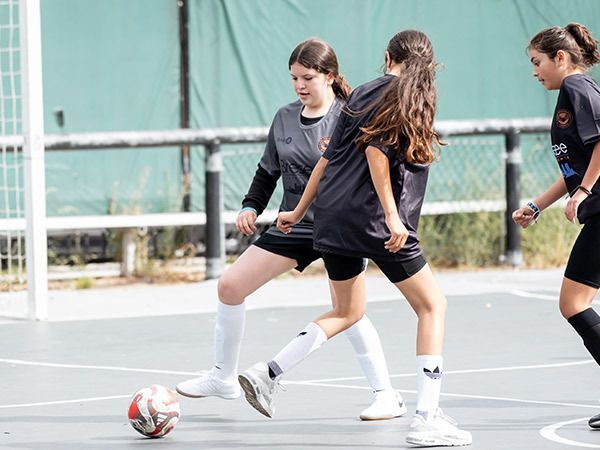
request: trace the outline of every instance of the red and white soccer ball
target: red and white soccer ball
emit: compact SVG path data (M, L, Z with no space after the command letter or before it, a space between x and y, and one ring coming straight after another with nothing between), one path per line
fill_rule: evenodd
M131 426L140 433L145 436L155 438L162 437L171 431L179 421L180 413L180 407L175 393L169 389L159 385L152 385L152 386L141 389L134 394L131 401L128 412L128 416Z

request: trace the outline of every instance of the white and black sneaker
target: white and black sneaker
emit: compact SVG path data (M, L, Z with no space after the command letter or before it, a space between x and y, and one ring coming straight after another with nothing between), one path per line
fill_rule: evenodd
M218 377L218 369L213 367L211 370L201 372L200 376L192 379L187 380L177 384L176 391L181 395L192 398L199 398L215 396L225 399L238 399L241 395L241 390L239 385L235 379L231 380L224 380Z
M425 418L419 414L415 415L410 425L410 430L406 438L406 443L423 447L444 446L463 446L472 444L472 437L470 432L458 428L458 423L448 416L444 415L440 407L438 408L433 418L429 420L425 420Z
M407 409L400 394L394 390L388 390L384 391L375 392L375 397L371 405L360 413L360 420L387 420L402 416L407 412Z
M589 427L595 429L600 429L600 414L599 414L590 418L588 422Z
M277 393L279 382L276 380L272 380L269 375L269 369L266 363L260 362L255 364L250 368L238 375L239 383L245 394L245 397L249 404L259 412L267 417L271 418L275 410L274 403L274 399Z

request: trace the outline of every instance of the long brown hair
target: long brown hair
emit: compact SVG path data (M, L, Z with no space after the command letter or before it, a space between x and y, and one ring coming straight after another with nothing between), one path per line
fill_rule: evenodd
M335 96L346 101L352 90L350 86L340 72L336 55L332 47L326 42L317 38L310 38L297 45L290 56L288 64L289 69L294 63L298 63L309 69L313 69L324 74L333 74L334 78L332 86Z
M545 29L536 34L530 41L528 47L546 54L551 58L555 58L558 51L562 50L570 55L572 63L578 67L586 70L590 68L594 65L600 63L600 54L598 51L598 42L592 35L586 26L577 23L571 23L564 27L557 26Z
M387 49L390 58L393 62L402 64L400 74L391 81L382 96L366 109L371 110L377 108L377 112L367 127L360 128L363 133L356 141L359 149L364 150L372 141L376 140L385 145L396 147L398 151L404 143L407 149L406 158L409 163L429 164L435 160L436 149L443 145L433 127L437 104L437 95L435 85L435 64L431 42L424 33L414 30L406 30L398 33L390 40Z

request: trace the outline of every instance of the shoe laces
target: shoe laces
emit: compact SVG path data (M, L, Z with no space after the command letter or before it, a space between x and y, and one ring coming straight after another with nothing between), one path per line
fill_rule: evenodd
M458 426L458 422L456 420L449 416L444 413L442 409L438 407L435 416L440 418L451 424L455 426Z

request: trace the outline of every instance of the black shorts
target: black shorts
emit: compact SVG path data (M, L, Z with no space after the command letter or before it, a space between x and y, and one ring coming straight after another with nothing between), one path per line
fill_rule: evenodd
M321 258L321 254L313 249L313 242L312 238L302 238L279 236L265 232L252 244L272 253L293 259L298 263L295 269L301 272L314 261Z
M566 267L564 276L569 279L589 286L598 289L600 288L600 214L596 214L586 220L585 224L575 242L570 254L569 260Z
M359 257L353 257L324 253L323 258L328 274L329 279L333 281L344 281L355 277L365 270L366 266L366 259ZM391 282L396 283L406 280L418 272L425 266L426 262L422 254L415 258L404 262L396 261L392 261L372 260Z

